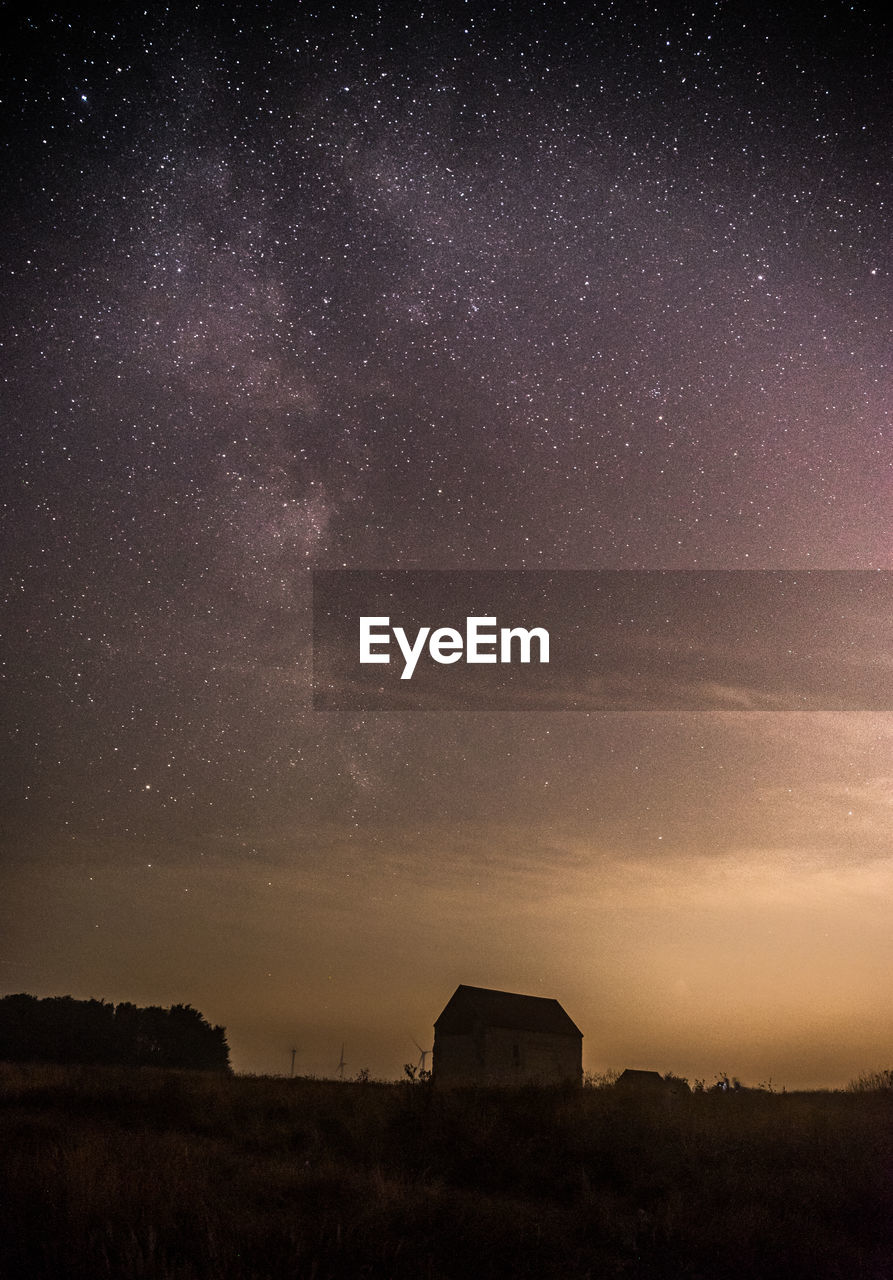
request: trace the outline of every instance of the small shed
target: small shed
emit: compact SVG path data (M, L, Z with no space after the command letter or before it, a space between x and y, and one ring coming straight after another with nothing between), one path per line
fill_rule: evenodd
M434 1024L433 1077L437 1085L484 1085L507 1086L530 1084L550 1085L568 1082L582 1082L582 1034L557 1000L464 985L459 986Z
M624 1095L647 1096L672 1096L689 1093L690 1089L687 1080L671 1075L663 1077L656 1071L626 1068L615 1081L615 1089Z
M665 1092L667 1087L665 1081L657 1071L626 1068L616 1080L615 1087L619 1092L642 1094L659 1094Z

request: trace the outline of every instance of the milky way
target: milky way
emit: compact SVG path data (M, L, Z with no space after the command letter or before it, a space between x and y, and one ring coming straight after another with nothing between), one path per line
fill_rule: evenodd
M310 710L311 568L891 568L889 31L862 6L829 5L803 22L785 7L600 5L577 17L559 7L467 4L423 10L230 5L9 19L2 132L6 171L3 356L5 659L3 875L8 905L2 989L192 1004L229 1028L237 1066L280 1071L295 1036L305 1045L304 1070L328 1071L345 1036L377 1071L394 1073L459 981L558 995L584 1030L591 1064L781 1071L824 1082L891 1049L879 1004L858 1005L847 1053L827 1056L821 1025L876 973L875 904L889 873L890 717L331 714ZM723 1062L698 1057L696 1042L730 1002L714 983L726 946L755 975L730 1012ZM792 1007L772 974L811 976ZM758 894L751 915L740 905L733 867ZM762 1028L751 1060L740 1046L755 1018Z

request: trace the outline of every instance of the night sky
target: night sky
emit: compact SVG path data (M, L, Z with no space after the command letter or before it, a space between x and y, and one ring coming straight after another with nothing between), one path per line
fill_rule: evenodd
M786 5L613 5L194 5L6 10L1 131L5 167L2 266L3 717L0 991L193 1005L227 1029L237 1071L288 1072L334 1075L339 1062L392 1079L432 1041L432 1023L459 982L557 997L583 1031L586 1069L635 1067L799 1086L836 1085L893 1059L893 714L877 712L327 712L311 708L311 569L893 569L890 395L891 34L862 4L813 6L803 20Z

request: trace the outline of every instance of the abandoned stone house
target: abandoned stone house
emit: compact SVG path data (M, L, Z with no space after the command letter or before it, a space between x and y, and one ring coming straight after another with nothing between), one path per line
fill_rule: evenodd
M582 1077L582 1034L557 1000L460 985L434 1023L433 1076L437 1085L492 1085L555 1084L571 1081L579 1083Z

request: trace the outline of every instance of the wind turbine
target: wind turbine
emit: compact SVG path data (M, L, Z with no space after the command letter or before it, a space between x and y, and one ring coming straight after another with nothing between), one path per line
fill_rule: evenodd
M413 1038L413 1042L420 1053L420 1057L418 1065L419 1071L424 1072L426 1069L426 1060L428 1055L434 1051L431 1049L425 1050Z
M340 1060L337 1069L339 1074L339 1078L343 1081L344 1070L347 1064L344 1059L344 1045L342 1043Z

